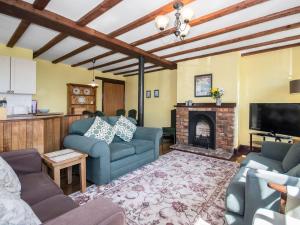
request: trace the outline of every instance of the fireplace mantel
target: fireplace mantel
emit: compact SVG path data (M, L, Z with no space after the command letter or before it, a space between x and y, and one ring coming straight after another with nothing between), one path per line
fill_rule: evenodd
M173 107L178 107L195 108L234 108L236 107L236 103L222 103L222 105L220 106L218 106L214 103L193 103L193 105L191 106L186 106L186 104L184 103L176 103L178 104Z

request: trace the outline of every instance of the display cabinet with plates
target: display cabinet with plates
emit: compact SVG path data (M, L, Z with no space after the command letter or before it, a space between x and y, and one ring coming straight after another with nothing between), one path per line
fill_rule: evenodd
M82 112L86 110L88 111L95 112L96 110L96 99L97 87L93 87L89 85L77 84L70 83L66 85L68 90L67 102L67 108L68 114L82 114Z

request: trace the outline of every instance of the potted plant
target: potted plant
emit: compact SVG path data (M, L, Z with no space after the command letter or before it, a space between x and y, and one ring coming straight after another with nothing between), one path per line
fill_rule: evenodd
M217 106L221 106L222 103L221 98L224 94L224 89L222 88L212 88L211 90L211 94L212 98L216 100L216 104Z

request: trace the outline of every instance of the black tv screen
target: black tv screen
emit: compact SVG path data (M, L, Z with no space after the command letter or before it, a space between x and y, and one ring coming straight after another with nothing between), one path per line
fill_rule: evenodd
M266 132L270 132L278 134L288 135L295 136L300 136L300 103L250 103L250 118L249 129L256 130Z

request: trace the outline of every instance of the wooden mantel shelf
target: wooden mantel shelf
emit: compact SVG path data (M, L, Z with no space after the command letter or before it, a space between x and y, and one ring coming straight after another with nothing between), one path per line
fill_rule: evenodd
M218 106L214 103L193 103L193 105L191 106L186 106L185 103L176 103L178 104L173 107L178 107L195 108L234 108L236 107L236 103L222 103L222 105L220 106Z

